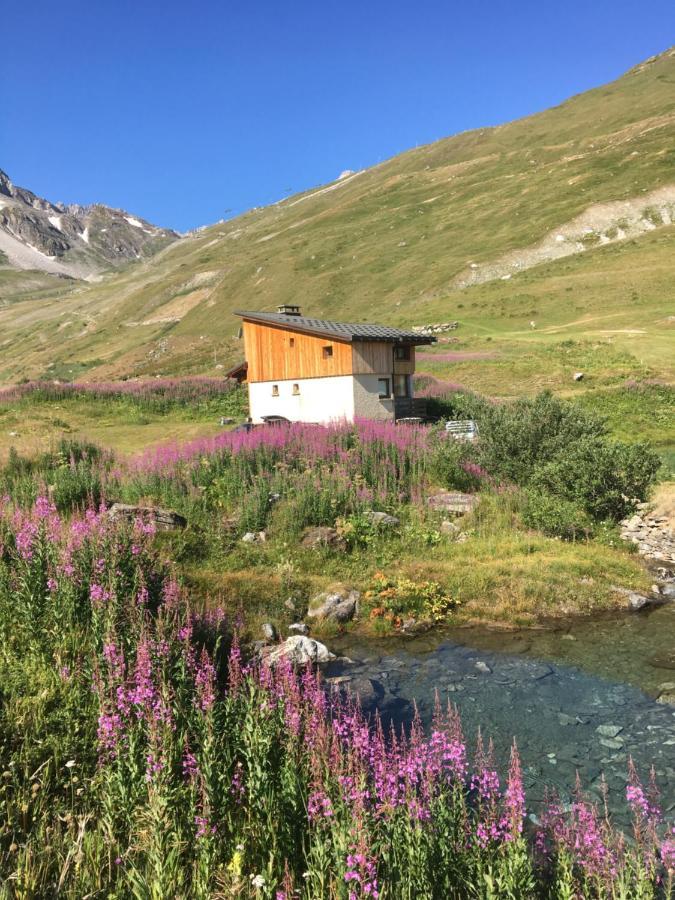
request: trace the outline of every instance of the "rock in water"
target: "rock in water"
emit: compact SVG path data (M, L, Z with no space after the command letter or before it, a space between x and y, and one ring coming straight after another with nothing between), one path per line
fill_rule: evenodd
M294 665L305 665L309 663L326 663L336 658L325 645L313 639L303 635L293 635L285 640L282 644L269 648L264 648L262 654L263 661L269 665L273 665L286 658Z

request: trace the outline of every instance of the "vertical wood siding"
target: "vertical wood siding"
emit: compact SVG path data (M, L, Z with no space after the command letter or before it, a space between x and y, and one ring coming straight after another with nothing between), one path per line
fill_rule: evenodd
M292 332L285 329L244 321L243 326L246 358L248 363L247 381L254 382L346 375L352 374L352 348L350 343ZM324 358L322 348L332 346L332 356Z
M356 341L352 343L298 333L279 327L244 321L243 326L246 359L248 363L247 380L251 383L284 380L348 375L376 374L389 376L393 373L411 375L414 371L414 347L410 347L411 361L394 361L393 344L381 341ZM332 356L324 357L324 347L332 347Z

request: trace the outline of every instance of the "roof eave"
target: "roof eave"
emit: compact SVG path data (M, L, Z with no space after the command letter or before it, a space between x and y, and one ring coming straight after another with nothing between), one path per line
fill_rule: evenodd
M307 335L321 337L334 341L346 343L363 342L382 342L395 344L424 345L435 343L438 338L431 336L415 335L395 337L354 335L346 334L337 334L333 331L316 328L307 328L293 322L293 316L288 316L289 322L270 321L263 315L259 316L252 312L234 310L234 315L257 324L284 329Z

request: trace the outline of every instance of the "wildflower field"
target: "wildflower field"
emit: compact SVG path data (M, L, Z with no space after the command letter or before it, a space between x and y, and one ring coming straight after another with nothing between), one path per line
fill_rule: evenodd
M577 785L575 801L565 807L553 796L536 822L528 817L516 747L508 771L496 772L489 741L465 741L456 709L438 707L429 734L417 720L408 732L387 732L363 715L356 699L323 682L316 671L264 666L249 650L261 619L283 626L303 615L311 593L338 576L362 588L366 629L393 630L410 614L441 623L460 616L490 619L541 615L574 598L579 609L598 608L614 583L637 585L646 577L628 550L614 545L616 518L650 489L659 463L648 449L612 442L598 420L546 395L508 409L457 395L482 422L479 445L455 444L440 427L397 426L376 422L257 429L162 445L126 459L85 441L67 440L36 456L12 452L0 471L0 878L0 897L129 897L360 898L665 898L672 889L675 849L650 774L628 770L626 801L633 817L633 835L622 835ZM428 498L442 488L480 493L481 502L463 521L466 541L445 537ZM148 517L126 522L111 519L107 508L114 501L172 507L188 519L185 530L160 534ZM306 528L335 526L340 547L311 550L300 545ZM369 515L376 510L395 515L398 525L385 530ZM163 402L161 394L132 396L130 404ZM263 543L242 543L248 532L267 535ZM565 467L571 439L576 442L574 465Z
M626 793L635 824L628 842L578 791L572 807L563 810L553 797L538 826L528 822L516 747L507 773L494 771L489 745L468 749L456 711L439 707L429 736L416 723L408 734L384 734L376 721L365 721L354 699L326 691L315 671L265 667L243 659L235 628L220 609L197 614L157 552L152 526L139 520L123 526L93 508L63 520L49 499L40 496L29 510L4 501L0 513L0 602L2 711L0 741L3 816L0 825L0 861L4 897L44 896L333 898L560 897L665 897L672 888L675 844L662 825L654 786L645 789L632 769Z

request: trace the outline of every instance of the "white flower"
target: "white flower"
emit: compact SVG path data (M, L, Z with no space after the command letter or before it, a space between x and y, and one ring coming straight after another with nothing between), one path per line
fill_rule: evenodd
M65 767L70 769L71 768L75 766L76 764L75 760L69 760L69 761L65 763Z
M256 888L263 888L265 885L265 880L262 875L258 874L259 875L251 876L251 881L252 885Z

